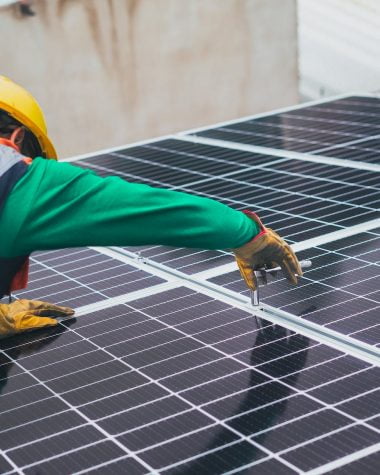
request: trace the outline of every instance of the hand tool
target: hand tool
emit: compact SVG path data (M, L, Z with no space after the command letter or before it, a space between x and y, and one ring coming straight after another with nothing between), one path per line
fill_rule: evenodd
M266 275L279 272L281 270L280 266L275 268L261 268L254 271L256 275L258 284L255 291L250 290L251 304L255 307L259 306L260 304L259 286L261 282L261 284L266 285L267 283ZM309 260L304 260L299 262L302 269L309 268L312 266L312 262Z

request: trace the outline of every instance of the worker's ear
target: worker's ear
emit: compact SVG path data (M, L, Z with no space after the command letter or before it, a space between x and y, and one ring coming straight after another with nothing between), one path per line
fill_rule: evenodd
M24 127L17 127L12 133L10 140L18 146L22 146L21 145L25 137L25 131Z

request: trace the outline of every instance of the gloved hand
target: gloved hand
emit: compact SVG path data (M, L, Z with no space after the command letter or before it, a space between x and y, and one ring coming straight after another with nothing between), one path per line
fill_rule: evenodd
M0 338L18 333L43 327L56 325L59 323L55 318L61 317L66 318L74 314L74 310L67 307L61 307L48 303L40 301L22 300L17 300L9 304L0 304Z
M286 277L292 284L297 284L297 276L302 276L303 273L298 260L294 252L291 248L277 233L263 225L259 217L254 212L245 211L246 215L260 226L261 232L250 241L244 245L233 250L240 272L248 287L252 290L256 290L257 286L257 281L254 270L262 268L271 268L280 266Z

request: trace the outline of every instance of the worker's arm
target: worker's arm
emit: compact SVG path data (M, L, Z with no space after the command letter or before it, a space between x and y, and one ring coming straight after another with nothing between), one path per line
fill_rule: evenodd
M250 288L257 287L253 269L266 265L270 267L277 263L283 268L289 280L296 282L295 274L302 275L297 260L292 250L276 233L264 227L255 215L241 213L216 201L187 194L127 182L115 177L104 179L70 164L38 159L31 164L27 173L18 181L6 201L0 217L1 240L0 245L0 256L9 257L26 255L34 251L80 246L165 244L181 247L196 247L206 249L233 248L242 276ZM0 303L0 337L57 323L56 317L73 315L73 310L40 302L20 301L9 305Z
M32 251L84 246L119 246L157 244L208 249L237 248L252 239L259 231L259 226L244 214L216 201L187 194L128 182L116 177L102 178L89 171L69 164L36 158L26 174L16 185L7 200L0 218L0 227L3 231L0 246L0 256L7 257L28 254Z

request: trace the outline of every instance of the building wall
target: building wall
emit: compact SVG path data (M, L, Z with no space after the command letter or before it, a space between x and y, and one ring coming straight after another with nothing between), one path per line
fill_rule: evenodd
M380 91L380 0L298 0L299 44L300 92L304 98L308 99L348 92L367 92Z
M16 5L0 8L1 40L0 58L1 72L29 88L39 100L46 113L50 133L61 156L69 156L127 143L288 105L298 102L297 83L297 57L296 0L34 0L35 17L21 17Z

